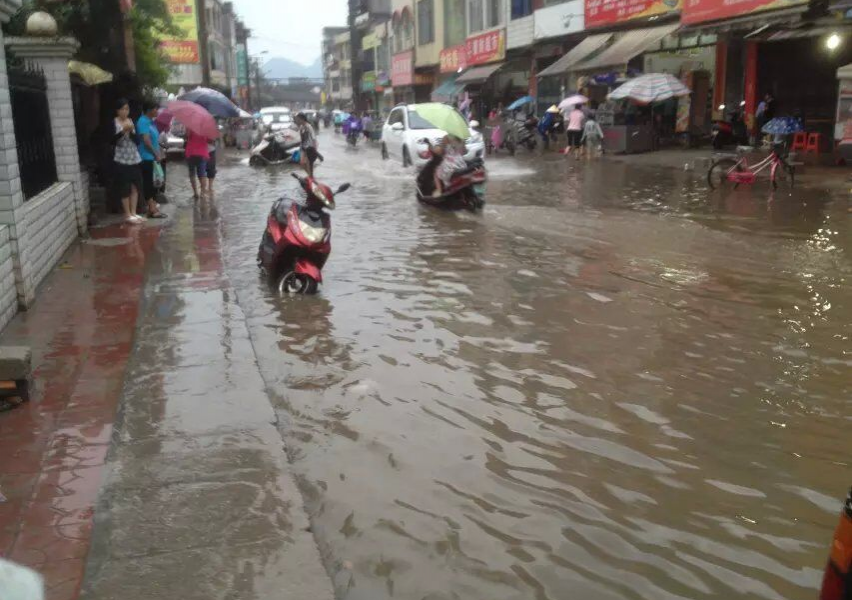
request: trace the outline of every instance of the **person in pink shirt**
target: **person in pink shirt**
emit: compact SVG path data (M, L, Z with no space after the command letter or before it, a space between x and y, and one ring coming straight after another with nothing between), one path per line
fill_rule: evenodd
M582 105L577 105L568 113L567 126L568 147L565 152L567 154L580 151L582 142L582 136L585 120L585 114L582 110Z
M185 155L189 170L190 181L193 191L194 198L198 198L203 195L208 188L207 168L210 157L207 138L190 131L189 130L185 148ZM197 184L200 183L200 192Z

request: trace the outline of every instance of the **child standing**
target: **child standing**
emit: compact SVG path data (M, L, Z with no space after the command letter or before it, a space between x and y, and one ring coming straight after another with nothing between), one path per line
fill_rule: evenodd
M596 156L602 153L602 147L603 133L601 127L596 121L594 115L589 115L583 127L583 131L581 143L585 143L587 156Z

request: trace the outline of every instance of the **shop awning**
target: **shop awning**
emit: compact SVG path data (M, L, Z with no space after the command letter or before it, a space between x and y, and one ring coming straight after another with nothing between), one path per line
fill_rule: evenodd
M501 62L470 68L455 80L457 84L476 84L485 82L490 77L501 68L503 67L505 63Z
M762 41L778 41L791 39L828 36L833 33L837 33L843 35L848 35L850 31L850 27L839 27L835 25L812 25L814 26L791 27L780 29L767 29L748 39L758 39Z
M585 71L608 68L625 65L633 58L652 48L658 46L661 40L674 32L680 27L679 22L667 25L627 31L610 46L597 56L574 66L572 70L577 71Z
M592 54L607 43L613 37L613 33L605 33L592 35L583 40L554 63L539 73L538 77L552 76L561 75L572 70L574 66Z
M460 93L464 88L464 83L459 84L457 80L459 76L457 74L453 74L436 88L431 94L431 100L434 102L447 102Z

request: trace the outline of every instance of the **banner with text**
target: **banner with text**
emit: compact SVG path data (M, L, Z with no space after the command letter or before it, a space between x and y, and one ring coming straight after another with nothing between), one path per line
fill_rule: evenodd
M440 54L440 73L446 73L455 72L466 69L467 67L499 61L505 59L505 30L501 29L481 34L468 38L465 43L442 50Z
M683 0L585 0L585 27L590 28L613 25L639 18L646 18L654 16L658 16L681 9Z
M171 63L180 64L194 64L199 63L198 27L197 23L196 4L195 0L166 0L166 5L174 24L183 35L178 38L161 38L161 47Z
M681 19L684 24L692 24L743 16L758 12L807 4L807 0L685 0Z
M413 61L413 51L410 50L399 54L393 55L391 67L391 79L393 87L402 86L407 86L412 85L414 80Z
M244 44L237 44L236 49L236 64L238 86L248 86L248 78L247 51Z

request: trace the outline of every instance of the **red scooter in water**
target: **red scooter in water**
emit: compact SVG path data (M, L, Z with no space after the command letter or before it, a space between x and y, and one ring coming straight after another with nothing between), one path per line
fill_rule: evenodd
M322 269L330 253L331 221L327 211L335 208L335 196L349 189L350 183L343 183L336 191L310 177L303 177L293 172L292 176L298 180L306 195L306 201L302 203L291 198L283 197L274 202L267 219L267 225L258 250L257 262L259 266L280 293L295 294L314 294L322 280Z

